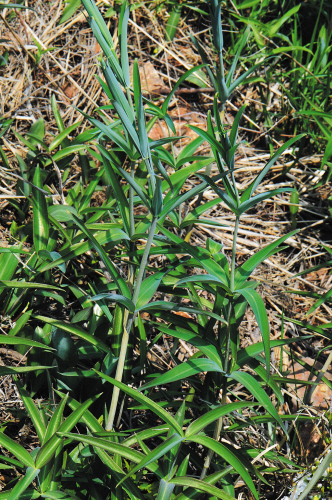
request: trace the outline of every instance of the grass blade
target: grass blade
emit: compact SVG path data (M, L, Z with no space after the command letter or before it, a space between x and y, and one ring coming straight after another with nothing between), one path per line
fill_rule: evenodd
M258 494L253 482L247 470L242 463L235 454L232 453L232 451L222 444L207 436L196 435L191 437L187 440L189 441L197 443L207 447L212 450L225 460L232 466L245 482L250 490L254 496L256 500L258 500Z
M36 469L33 467L28 467L25 476L21 479L19 481L11 491L9 497L8 495L8 500L19 500L22 498L22 494L26 491L28 487L39 473L41 469Z
M46 250L48 242L49 236L49 224L46 200L45 196L40 190L33 187L32 190L33 212L33 234L34 246L37 254L42 250ZM36 169L35 174L33 180L33 184L38 188L42 188L40 169L39 164Z
M191 477L185 476L176 477L171 480L171 484L190 487L194 488L197 492L197 490L206 493L210 497L216 497L222 500L236 500L232 496L216 487L216 486L211 485L204 481L199 480Z
M284 431L287 437L287 431L278 413L264 390L260 385L249 373L237 371L233 371L229 376L231 378L244 385L251 393L266 409L270 414L279 424Z
M27 467L32 467L33 469L35 465L33 459L26 449L22 446L7 436L3 433L0 433L0 445L11 453L18 460Z
M149 409L156 414L173 428L175 432L182 436L183 436L182 429L176 421L173 416L149 398L145 396L141 393L123 383L116 380L102 373L97 371L99 376L117 387L122 391L142 404L143 404Z
M255 316L262 335L264 347L267 376L269 376L270 370L270 331L268 319L267 314L264 303L262 298L257 291L251 288L245 288L247 289L237 290L237 293L243 295L249 304L253 311Z

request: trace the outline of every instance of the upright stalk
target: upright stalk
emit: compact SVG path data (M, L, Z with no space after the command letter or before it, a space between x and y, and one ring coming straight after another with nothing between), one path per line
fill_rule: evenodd
M232 253L231 267L230 280L230 288L233 293L234 291L235 272L236 258L236 246L240 217L236 216L233 236Z
M157 218L153 217L147 241L142 258L136 281L134 292L132 298L132 302L136 305L139 295L141 286L144 276L145 270L148 260L151 247L155 233L157 224ZM122 380L130 332L133 322L136 316L135 312L128 315L127 311L128 322L124 322L124 329L115 378L115 380L120 381ZM112 431L120 392L119 387L114 387L112 397L110 409L107 422L105 428L106 431Z
M232 298L230 295L229 299L226 334L226 340L224 362L224 373L222 380L222 393L221 406L226 405L227 389L227 376L229 369L230 343L230 322L233 310ZM233 293L234 290L236 255L236 244L239 225L239 216L236 216L233 238L230 283L230 288ZM214 454L214 451L210 449L207 454L201 474L200 480L204 479L209 468ZM220 417L215 424L213 439L219 441L221 432L223 425L223 417ZM217 397L219 397L219 389L218 393Z

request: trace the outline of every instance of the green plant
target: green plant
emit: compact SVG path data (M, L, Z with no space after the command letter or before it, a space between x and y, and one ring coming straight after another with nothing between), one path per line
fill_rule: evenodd
M258 492L253 479L267 483L260 469L250 462L263 451L246 443L240 449L219 439L229 432L256 423L268 424L270 441L277 442L277 430L287 435L284 416L280 415L264 388L272 389L280 405L284 400L279 384L295 382L270 373L270 348L295 341L286 339L270 341L269 323L263 300L256 289L259 283L250 276L294 231L263 248L237 267L236 250L240 217L257 204L290 189L286 188L257 192L269 169L286 149L290 148L303 135L290 139L274 154L256 178L242 192L237 189L235 159L238 131L244 108L239 110L229 131L223 125L221 115L232 92L262 65L258 63L234 80L235 68L249 33L245 33L227 76L224 70L220 4L210 1L214 47L218 56L214 68L207 67L205 51L197 44L205 64L185 72L160 108L142 96L137 60L130 83L127 38L129 7L123 3L119 23L120 59L116 54L112 37L102 16L92 0L82 0L94 34L106 57L99 62L104 78L97 77L110 103L96 110L98 118L82 113L94 128L69 139L78 124L65 128L53 97L52 106L59 134L47 145L43 121L36 122L25 137L17 136L29 150L25 161L17 156L20 171L17 193L27 198L22 203L12 200L22 225L12 224L12 241L8 249L0 249L1 259L7 263L0 284L3 291L3 316L16 322L2 342L34 347L28 356L26 384L34 394L46 387L52 402L52 384L61 398L48 425L42 411L36 407L24 388L19 390L42 446L34 456L2 434L2 445L16 457L27 474L11 488L0 494L0 498L130 498L180 499L213 496L227 500L234 498L236 476L240 475L257 500ZM164 120L172 133L175 127L167 111L177 86L204 66L217 92L207 123L207 132L192 126L198 136L176 157L163 146L178 140L175 135L156 141L149 140L148 131L157 117ZM234 217L233 246L230 265L221 245L210 238L203 249L189 243L191 228L205 222L203 214L222 200ZM151 331L154 345L164 334L193 346L196 353L183 363L172 354L176 367L159 373L148 358ZM264 340L243 350L239 345L239 327L249 304L253 311ZM140 426L117 432L124 411L135 403L140 415ZM182 212L184 205L210 188L217 194L213 200ZM83 176L64 192L63 186L70 180L70 165L77 153ZM253 403L242 396L227 405L227 395L232 396L237 385L242 384ZM204 140L210 145L212 157L194 155ZM96 208L90 201L98 188L104 192L104 202ZM291 466L291 462L270 450L265 457ZM150 257L167 255L164 266L152 267ZM237 414L248 407L251 417L240 421ZM62 481L48 479L62 470L66 472ZM183 189L189 177L196 183L190 191ZM73 412L60 423L67 403ZM219 173L211 176L210 163L215 162ZM24 224L32 206L33 221ZM50 186L50 180L57 181L57 194ZM157 388L170 387L170 396ZM134 356L134 347L139 343L139 356ZM150 426L151 413L158 424ZM191 387L189 393L183 388L184 381ZM27 240L32 246L27 250L22 246ZM142 312L150 314L148 321L141 317ZM80 486L85 474L89 484ZM77 423L80 433L70 432ZM188 313L187 320L175 313ZM248 364L252 374L243 369ZM58 391L69 391L69 397Z

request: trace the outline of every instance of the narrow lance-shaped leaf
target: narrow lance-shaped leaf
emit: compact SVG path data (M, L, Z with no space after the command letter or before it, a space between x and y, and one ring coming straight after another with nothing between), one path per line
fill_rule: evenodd
M167 452L171 450L176 446L183 441L183 437L176 433L175 432L172 436L167 439L153 450L128 472L128 474L121 480L120 484L126 479L144 467L146 467L153 462L158 460L161 457L167 454Z
M170 93L167 97L162 106L162 110L165 114L167 112L168 106L175 92L182 82L188 78L191 74L200 69L206 66L206 64L203 64L192 68L183 74L176 83Z
M234 500L234 497L233 497L224 491L204 481L187 476L181 477L176 477L170 480L171 484L190 487L194 488L197 492L201 492L205 493L209 497L216 497L222 500Z
M215 362L209 359L191 359L187 361L176 366L169 371L159 376L150 382L144 384L140 389L143 390L160 385L162 385L180 380L183 380L199 373L206 372L219 372L224 373L220 366Z
M211 423L214 422L221 417L230 413L246 407L251 406L257 405L257 403L249 402L245 401L236 402L224 405L207 412L206 414L193 421L187 428L185 433L185 437L187 438L193 435L197 434Z
M247 470L242 463L234 453L229 449L221 443L209 437L199 435L195 435L188 438L188 441L197 443L207 447L212 450L225 460L232 466L245 482L254 496L256 500L258 500L258 494L253 482Z
M270 414L279 424L284 431L287 437L287 431L277 411L265 391L257 381L257 380L248 373L240 371L234 371L228 376L231 378L244 385L250 392L266 409Z
M291 191L291 188L279 188L277 189L258 194L255 196L241 203L239 209L239 214L241 215L254 206L263 201L267 199L270 199L278 194L279 194Z
M124 296L112 293L105 292L91 297L90 300L94 301L105 300L105 299L114 302L121 304L126 307L129 311L133 313L135 311L135 307L132 301Z
M48 317L37 315L33 317L38 320L54 326L55 327L70 333L83 339L99 348L101 350L107 353L111 352L111 349L102 341L97 337L88 333L82 328L77 325L63 321ZM32 367L23 367L26 368L34 368Z
M46 429L42 416L39 410L32 399L22 385L19 380L15 377L14 379L22 400L27 410L28 414L32 421L35 428L40 441L43 441Z
M63 144L65 145L63 146L69 146L69 145L65 140L69 134L77 128L82 122L83 121L78 121L80 122L75 123L69 127L62 131L60 133L57 137L55 137L49 146L49 150L50 152L54 150L57 147Z
M241 197L241 203L249 199L260 184L263 179L271 167L276 161L284 151L285 151L290 147L298 140L307 134L300 134L294 138L293 138L288 141L275 153L271 159L257 176L254 180L246 189L243 193Z
M268 319L267 314L264 303L262 298L257 291L251 288L247 288L245 289L237 290L237 293L243 295L251 307L254 313L257 322L261 331L264 347L267 376L269 376L270 368L270 332Z
M298 229L283 236L277 240L271 243L256 253L240 266L236 269L234 282L235 290L240 288L247 279L258 265L264 261L279 245L292 236L298 232Z
M139 196L146 207L150 210L151 206L150 202L147 197L140 185L133 179L127 171L120 167L117 167L119 171L135 191L138 196Z
M182 436L183 436L182 429L176 421L173 416L149 398L145 396L140 392L102 373L97 371L99 376L112 384L116 386L122 391L139 402L143 404L171 426L175 432Z
M146 127L146 123L144 110L141 89L141 85L139 72L138 63L137 59L135 59L133 73L133 79L134 95L136 111L138 127L140 149L143 159L148 158L149 154L149 144L147 132Z
M34 467L34 463L33 459L26 449L15 441L10 438L3 433L0 433L0 445L5 449L11 453L14 457L27 467Z
M38 253L42 250L46 249L47 247L49 236L49 224L46 200L45 196L40 190L33 187L32 190L33 212L33 236L35 249ZM38 188L42 188L40 169L39 164L36 168L35 174L33 180L33 184Z
M41 468L52 458L58 447L61 444L62 438L53 433L51 438L42 446L38 452L36 459L36 467ZM79 406L72 414L67 417L57 430L59 433L64 432L69 432L76 424L84 413L89 407L99 396L98 395L89 399L84 403Z
M23 497L22 496L29 486L39 473L41 469L37 469L33 467L28 467L25 476L18 481L18 482L11 491L8 497L8 500L19 500Z
M109 440L103 439L97 437L87 436L66 432L61 432L59 429L58 435L62 437L67 437L93 446L107 451L113 454L114 453L136 463L138 463L145 458L144 454L127 446ZM159 476L162 476L162 471L157 463L151 463L146 465L147 468ZM125 481L124 475L122 477L120 482ZM127 474L126 481L128 478Z
M107 270L110 274L120 290L124 296L130 299L131 295L128 286L120 275L104 250L90 231L86 227L79 218L74 215L75 214L70 213L70 216L79 228L88 238L91 242L94 248L103 262Z
M118 27L120 40L121 56L121 63L123 74L124 79L127 87L129 87L130 82L129 67L127 39L127 32L130 9L128 5L127 7L127 2L123 2L121 10L120 18Z
M127 132L129 136L136 148L142 157L143 156L140 145L140 141L139 140L138 135L133 125L130 121L128 117L122 107L117 101L113 101L112 103L118 114L123 126Z

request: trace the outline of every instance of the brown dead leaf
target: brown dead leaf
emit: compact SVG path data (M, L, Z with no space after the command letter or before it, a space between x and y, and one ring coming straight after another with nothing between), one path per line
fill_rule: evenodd
M78 90L74 85L67 82L61 87L67 97L71 99L77 95L78 91Z
M193 125L206 131L206 119L188 105L181 104L179 106L175 106L169 113L169 114L173 120L177 136L184 136L181 140L181 147L185 146L190 141L197 137L196 133L187 126L189 125ZM148 136L153 140L157 140L166 137L169 135L166 124L159 120L152 128ZM176 142L175 145L179 145Z
M150 92L152 93L161 91L161 89L165 89L164 83L158 72L154 67L151 62L147 62L140 66L139 67L139 73L140 75L142 92ZM132 82L133 69L133 65L131 65L129 71L130 75L130 79Z

